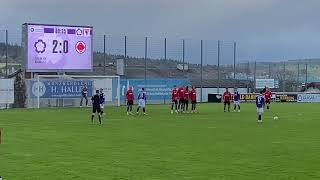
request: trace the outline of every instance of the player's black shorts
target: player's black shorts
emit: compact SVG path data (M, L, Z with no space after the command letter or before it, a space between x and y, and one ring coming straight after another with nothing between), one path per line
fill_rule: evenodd
M172 103L177 104L178 104L178 100L172 100Z
M100 113L101 112L101 108L100 105L98 106L93 106L92 113L97 113L95 112Z
M192 104L196 104L198 102L196 100L192 100L191 102Z
M182 97L179 101L180 105L181 104L185 103L185 99L182 99Z
M224 105L230 105L230 101L224 101Z
M133 105L133 100L129 100L131 101L127 101L127 105Z

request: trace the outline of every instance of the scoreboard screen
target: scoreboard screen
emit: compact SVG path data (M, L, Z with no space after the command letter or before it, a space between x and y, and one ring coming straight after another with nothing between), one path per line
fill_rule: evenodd
M23 26L24 46L26 62L26 70L30 72L45 72L62 71L66 72L71 71L92 71L92 38L93 28L89 26L78 26L56 25L30 24L24 24Z

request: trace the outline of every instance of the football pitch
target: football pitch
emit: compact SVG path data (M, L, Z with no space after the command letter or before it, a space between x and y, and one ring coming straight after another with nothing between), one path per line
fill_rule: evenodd
M3 141L0 147L0 175L6 180L67 180L71 179L106 180L110 179L135 180L181 180L185 179L204 180L283 180L294 179L301 180L320 179L320 104L274 103L270 112L265 112L263 125L258 125L255 104L242 104L241 113L223 113L221 104L199 104L199 114L170 114L169 105L153 105L147 106L148 116L138 115L126 116L124 107L107 107L104 125L90 124L91 108L41 109L13 109L0 111L0 126L3 130ZM279 120L273 120L273 116L278 116Z

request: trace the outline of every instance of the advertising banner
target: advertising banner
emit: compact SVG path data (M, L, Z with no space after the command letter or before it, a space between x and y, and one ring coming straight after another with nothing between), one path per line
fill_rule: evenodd
M0 104L13 104L14 102L14 80L12 79L0 79Z
M93 91L93 81L91 80L44 80L46 81L42 81L36 82L38 81L32 81L31 84L31 93L33 97L38 97L38 95L42 98L76 98L81 97L81 95L82 87L86 84L88 88L88 97L92 96L93 94L92 89Z
M274 102L297 102L298 96L297 94L291 93L279 93L273 95L272 100ZM241 101L244 102L255 102L257 94L258 93L244 93L242 94L241 95ZM208 102L213 102L217 103L221 102L222 98L222 94L209 94L208 97ZM319 101L320 103L320 99L319 97Z
M307 102L311 103L320 102L320 94L298 94L297 97L297 101L300 102Z
M146 79L148 80L140 79L125 79L121 80L121 99L125 101L126 92L128 87L130 86L133 88L135 95L137 95L139 91L144 87L147 94L147 99L150 100L170 100L171 98L171 92L174 86L178 87L183 85L186 86L190 84L190 81L186 79Z

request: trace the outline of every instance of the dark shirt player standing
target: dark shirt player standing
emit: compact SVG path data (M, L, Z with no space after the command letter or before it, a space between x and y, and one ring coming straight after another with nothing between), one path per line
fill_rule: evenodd
M81 96L80 107L82 107L83 101L84 98L86 101L86 106L88 106L88 96L87 98L88 93L88 89L86 84L84 84L84 86L81 91Z
M101 117L101 108L100 103L101 101L100 97L99 90L96 90L96 94L94 96L93 95L91 99L92 101L92 106L93 112L92 110L92 115L91 120L93 124L94 122L94 120L93 122L95 114L98 113L98 116L100 125L102 124Z

